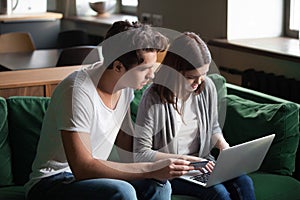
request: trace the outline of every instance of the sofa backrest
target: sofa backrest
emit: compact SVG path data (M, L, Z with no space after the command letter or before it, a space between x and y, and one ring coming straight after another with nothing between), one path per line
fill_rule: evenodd
M9 138L11 150L12 158L12 164L13 180L16 185L23 185L28 181L31 170L31 166L36 153L37 144L39 139L40 131L42 125L42 121L48 105L50 101L50 98L44 97L11 97L7 99L8 117L8 122Z
M6 100L4 98L0 97L0 178L0 187L2 186L6 186L13 185L13 180L11 162L11 150L9 144L8 133L7 114L8 116Z
M275 133L276 135L270 148L261 166L260 171L285 175L292 175L296 169L296 160L297 150L299 143L299 107L296 103L285 101L277 101L275 97L273 102L271 104L272 99L266 99L269 103L260 103L234 95L230 94L227 97L227 112L225 125L223 129L224 135L228 142L232 145L238 144L244 142L264 136ZM260 95L252 95L255 99L263 100L263 95L259 96Z

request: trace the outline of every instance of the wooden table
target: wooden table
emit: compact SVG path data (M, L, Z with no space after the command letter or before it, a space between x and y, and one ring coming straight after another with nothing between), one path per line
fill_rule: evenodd
M32 52L24 53L1 53L0 55L0 59L1 71L6 71L25 70L38 68L42 68L55 67L60 54L61 50L57 49L50 49L46 50L36 50Z

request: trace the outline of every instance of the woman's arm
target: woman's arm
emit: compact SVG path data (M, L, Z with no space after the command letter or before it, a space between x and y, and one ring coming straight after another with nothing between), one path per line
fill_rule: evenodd
M125 163L132 162L133 162L133 137L134 129L132 124L130 112L130 107L122 123L121 129L120 129L116 139L115 142L116 148L118 152L119 156L121 162L127 162Z
M222 133L216 133L212 135L212 141L214 145L215 143L215 147L219 149L220 150L222 150L230 147L230 146L225 139Z
M229 145L226 141L222 133L222 130L219 123L219 113L218 106L222 106L220 105L218 105L218 93L216 89L215 85L212 80L211 80L208 76L206 81L208 88L209 99L211 110L212 130L212 136L211 140L212 146L222 150L229 147Z

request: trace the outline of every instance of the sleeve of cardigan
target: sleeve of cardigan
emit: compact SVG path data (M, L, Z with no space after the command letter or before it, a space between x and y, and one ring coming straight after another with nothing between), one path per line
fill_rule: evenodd
M222 134L222 130L219 124L218 117L218 100L216 88L213 82L210 78L207 77L206 83L208 87L208 93L210 105L211 114L212 132L213 136L215 134Z
M157 114L155 111L155 107L160 105L154 103L154 96L150 94L149 89L151 88L148 88L144 93L140 102L137 115L135 127L135 133L133 141L134 158L135 162L145 162L154 161L155 156L156 152L152 149L153 145L153 136L156 132L157 128L157 123L156 125L157 119Z

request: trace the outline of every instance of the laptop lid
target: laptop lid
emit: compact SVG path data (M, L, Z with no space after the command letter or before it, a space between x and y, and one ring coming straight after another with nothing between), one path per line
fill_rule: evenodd
M203 186L208 187L237 177L241 175L253 172L259 169L268 150L276 134L271 135L267 136L250 141L240 144L231 147L220 152L218 157L213 171L208 178L208 181L205 183L203 183L193 179L193 177L202 173L198 170L194 170L180 177L185 180L190 181Z

